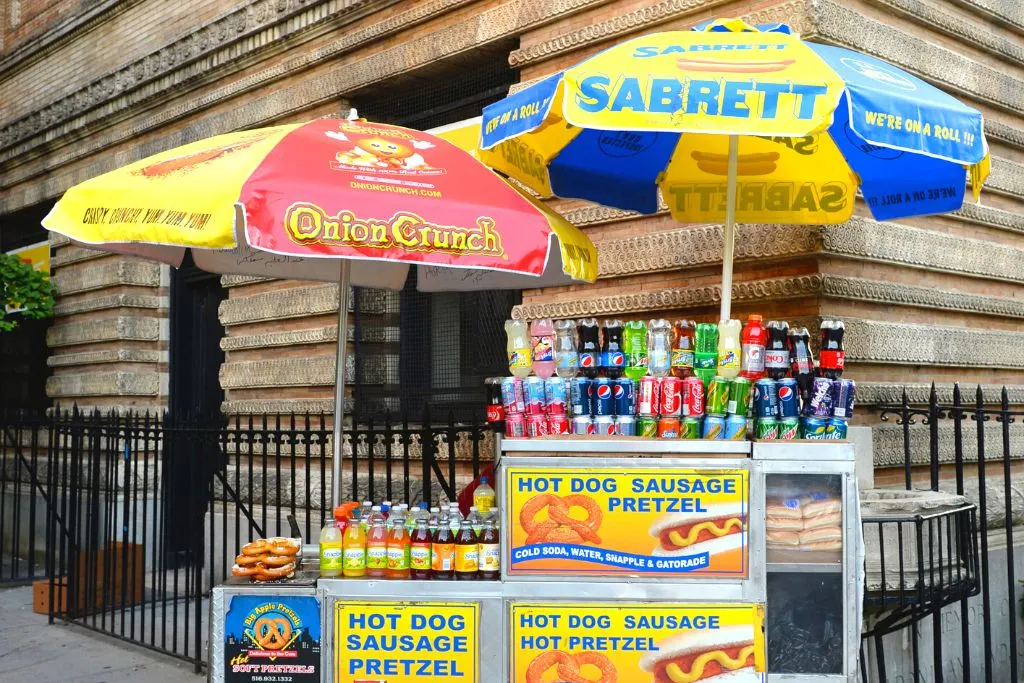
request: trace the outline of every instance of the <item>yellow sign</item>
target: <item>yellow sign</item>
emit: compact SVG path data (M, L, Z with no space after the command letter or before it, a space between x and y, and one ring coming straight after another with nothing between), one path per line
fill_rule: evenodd
M385 601L337 601L335 605L335 638L334 683L441 683L447 681L462 683L475 683L479 680L478 633L479 604L475 603L441 603Z
M691 683L727 672L730 683L757 683L762 681L765 668L765 644L763 630L763 606L754 604L608 603L579 602L567 604L511 603L510 646L512 683L545 683L586 680L595 683Z
M633 469L597 469L584 472L532 467L510 467L506 469L506 523L512 534L505 563L509 574L690 576L746 578L748 569L748 542L747 523L749 482L747 470Z
M17 257L20 260L29 264L36 270L41 272L49 279L50 261L50 251L48 241L44 241L12 250L6 253Z

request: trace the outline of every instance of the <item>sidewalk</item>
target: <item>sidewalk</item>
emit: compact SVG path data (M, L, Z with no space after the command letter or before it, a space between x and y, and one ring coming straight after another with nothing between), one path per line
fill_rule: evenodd
M89 683L202 683L206 677L194 675L191 665L87 630L57 622L50 627L45 616L31 612L31 587L0 589L0 639L7 643L7 649L0 651L0 680L18 680L36 683L64 682Z

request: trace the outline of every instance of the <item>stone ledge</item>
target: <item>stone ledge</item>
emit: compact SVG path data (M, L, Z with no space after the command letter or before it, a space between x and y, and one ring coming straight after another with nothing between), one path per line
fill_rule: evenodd
M161 359L161 352L156 350L140 349L105 349L94 351L56 355L50 356L47 360L47 365L51 367L59 367L123 362L128 363L158 363Z
M328 343L333 344L337 341L337 326L327 326L286 332L276 332L247 335L223 337L220 342L220 348L225 351L252 349L273 347ZM360 343L400 343L400 328L396 326L381 327L374 325L367 325L362 328ZM348 325L348 342L355 342L355 325Z
M110 252L82 247L72 246L60 248L51 260L51 268L58 268L85 261L96 259L105 256L109 256Z
M335 386L335 358L331 356L317 356L310 358L290 358L267 360L226 362L220 367L219 378L223 389L239 389L269 387L315 386ZM400 358L398 354L383 354L363 361L361 367L363 382L367 384L399 384L400 376L399 368ZM355 378L355 359L351 353L346 358L346 378Z
M102 372L98 373L65 374L49 377L46 382L46 395L53 399L95 396L157 396L159 392L160 376L157 372L140 373L130 372Z
M105 319L79 322L54 326L47 331L47 345L52 348L99 342L116 341L157 341L159 337L160 318L118 317Z
M221 405L221 412L228 415L265 414L305 414L318 415L322 413L329 416L333 415L335 407L333 399L243 399L224 401ZM345 397L344 402L344 410L349 416L354 411L355 403L351 397Z
M320 285L305 285L226 299L220 303L219 314L221 323L227 326L335 313L338 309L338 285L324 284ZM386 312L387 292L364 287L360 292L360 312L366 314L377 314ZM349 313L354 311L354 297L349 294Z
M1024 368L1024 332L991 331L968 328L881 321L846 317L846 357L852 361L883 363L1000 368Z
M873 426L872 430L874 463L876 468L904 467L904 456L903 426L891 423ZM910 443L911 463L915 466L930 464L930 427L919 422L910 426ZM994 472L1001 467L1002 451L1002 424L994 422L985 423L986 461ZM950 464L956 462L954 425L951 420L943 420L939 425L939 463ZM962 429L963 456L965 462L976 463L978 459L976 423L971 422L968 428ZM1017 460L1024 458L1024 423L1018 422L1010 425L1010 458Z
M85 312L118 308L132 308L155 309L168 306L167 297L163 297L135 294L117 294L71 302L58 302L54 307L54 317L61 317Z
M1024 32L1024 6L1016 0L952 0L955 4L959 5L972 12L988 19L1011 24L1020 32Z
M925 383L908 384L893 382L857 382L857 405L879 405L898 406L902 404L902 394L906 391L908 401L911 405L919 407L928 404L932 385ZM982 384L983 403L989 408L1001 402L1001 395L1004 385ZM961 404L967 408L975 406L978 384L961 384ZM939 383L934 385L939 403L952 405L954 383ZM1006 385L1009 405L1014 406L1024 405L1024 385Z
M275 278L247 275L222 275L220 279L221 286L228 289L239 286L273 281Z
M52 281L58 296L97 290L113 286L126 285L158 287L160 283L160 267L158 263L142 261L120 261L113 263L108 263L97 266L84 265L69 271L63 271L53 276Z

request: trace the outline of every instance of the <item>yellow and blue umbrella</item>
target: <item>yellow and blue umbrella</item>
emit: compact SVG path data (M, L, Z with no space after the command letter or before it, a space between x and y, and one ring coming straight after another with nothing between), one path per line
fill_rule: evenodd
M544 196L576 198L649 215L659 209L659 194L675 219L687 222L725 222L726 233L722 299L722 317L729 317L734 222L829 224L845 222L852 214L858 189L876 220L954 211L963 204L968 169L976 198L989 169L981 113L895 66L865 54L800 40L785 24L750 26L738 20L717 20L686 31L649 34L619 44L485 108L481 124L481 160Z

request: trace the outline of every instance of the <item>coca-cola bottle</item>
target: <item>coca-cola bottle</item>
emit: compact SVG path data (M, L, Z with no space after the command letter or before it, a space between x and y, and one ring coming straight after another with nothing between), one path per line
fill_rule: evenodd
M578 320L577 330L579 339L578 346L578 362L580 374L588 378L592 379L597 377L601 364L601 350L599 336L598 321L593 318Z
M772 379L778 380L787 376L790 371L789 325L787 321L769 321L766 326L768 335L764 357L765 361L765 371L767 376Z
M501 377L492 377L485 380L485 386L487 399L486 410L486 418L492 430L499 433L504 433L505 429L505 414L501 386Z
M843 339L845 328L843 321L824 320L821 324L821 340L818 375L834 380L840 378L843 372L845 363L845 353L843 345Z
M623 324L618 318L604 321L603 328L603 337L601 349L601 365L606 377L613 379L622 377L625 365L625 356L623 344Z
M810 346L810 336L807 328L791 328L789 332L789 343L790 347L792 376L797 380L802 399L806 403L809 399L815 373L814 360Z

